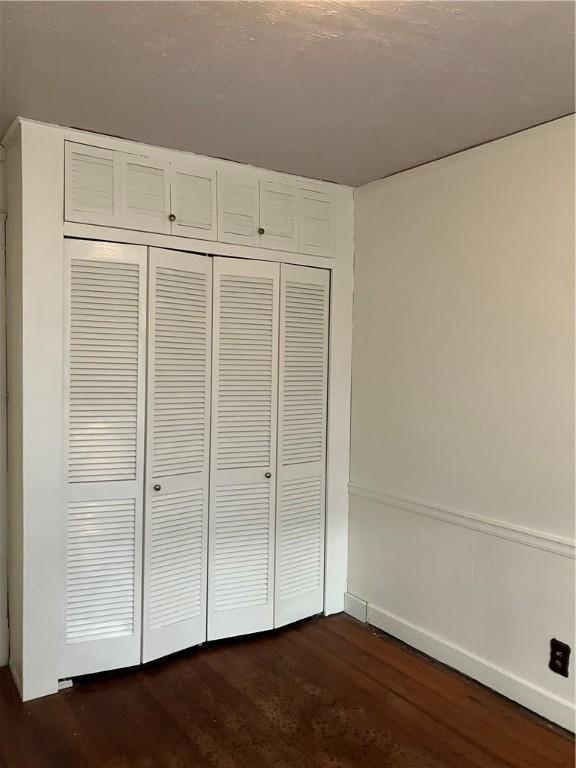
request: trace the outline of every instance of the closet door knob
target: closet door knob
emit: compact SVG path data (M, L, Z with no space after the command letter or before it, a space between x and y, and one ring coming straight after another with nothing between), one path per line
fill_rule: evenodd
M258 230L258 234L263 235L265 233L265 229L263 227L259 227Z
M153 487L154 491L160 491L161 489L161 485L159 484L155 484Z
M270 479L272 476L271 472L266 472L265 474L265 478Z
M176 220L176 215L172 213L168 217L171 222L177 221Z

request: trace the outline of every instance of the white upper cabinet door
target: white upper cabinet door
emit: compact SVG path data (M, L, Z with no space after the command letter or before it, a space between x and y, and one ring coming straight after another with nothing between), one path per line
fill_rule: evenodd
M274 532L275 512L275 472L276 468L279 264L217 257L214 261L214 293L211 474L210 532L209 539L208 640L271 629L273 625Z
M330 193L313 190L304 188L300 190L299 213L299 249L301 253L331 258L334 254L333 249L334 206Z
M128 229L168 234L171 230L169 215L170 207L169 164L163 155L156 158L147 158L136 155L122 154L121 199L122 199L121 226Z
M171 204L172 234L177 235L212 240L217 240L216 171L211 164L192 158L183 157L171 162Z
M65 146L65 217L67 221L118 227L120 219L120 154L112 150L66 141Z
M62 644L59 673L61 677L85 674L140 663L141 647L142 519L143 510L146 337L146 247L87 241L65 240L67 288L66 301L64 386L65 396L65 497L64 522L65 566Z
M204 256L158 249L150 249L149 294L147 460L144 563L143 662L204 642L206 638L206 602L210 403L212 296L212 258Z
M260 184L260 246L268 248L294 252L298 250L297 189L288 184L262 180Z
M240 171L226 171L218 172L218 239L223 242L250 245L259 245L259 187L257 177L248 171L244 173Z
M324 550L328 358L329 304L329 271L283 264L281 268L280 346L276 542L275 627L277 627L323 611L324 587Z

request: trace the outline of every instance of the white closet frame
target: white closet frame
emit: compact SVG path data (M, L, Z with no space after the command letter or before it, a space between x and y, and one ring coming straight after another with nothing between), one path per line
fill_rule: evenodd
M329 615L343 610L347 567L351 351L353 280L353 189L289 176L296 182L330 190L334 206L334 251L331 257L305 255L293 252L93 225L64 222L64 140L95 144L104 148L134 153L158 149L118 139L18 118L2 141L7 150L9 216L7 229L9 441L8 446L10 460L8 506L10 517L10 668L24 701L57 692L58 686L64 544L62 511L64 507L63 426L64 290L64 237L141 245L204 254L325 268L331 270L328 406L325 584L324 612ZM216 170L231 171L247 167L219 160L208 160ZM287 179L286 175L278 174L278 184Z

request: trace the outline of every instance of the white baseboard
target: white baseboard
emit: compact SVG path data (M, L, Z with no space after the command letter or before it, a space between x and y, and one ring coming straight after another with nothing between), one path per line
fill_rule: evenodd
M22 699L22 686L20 677L16 670L11 659L8 664L11 674L20 696Z
M344 608L345 612L363 623L367 623L367 602L347 592L344 597Z
M9 635L8 624L7 619L3 619L5 620L0 621L0 667L6 666L8 664L9 650Z
M366 621L371 624L434 658L480 682L490 688L568 730L575 732L576 708L570 702L557 696L526 681L457 646L376 606L367 603ZM357 618L354 603L346 601L346 611ZM348 611L348 605L353 609Z

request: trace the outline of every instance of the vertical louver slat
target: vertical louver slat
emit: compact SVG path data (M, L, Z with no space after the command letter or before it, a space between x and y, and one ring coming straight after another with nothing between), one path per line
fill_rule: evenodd
M217 465L219 470L269 466L271 460L273 404L274 346L274 283L272 279L236 275L222 277L220 285L219 377L218 384Z
M155 478L201 471L207 463L206 427L208 394L206 389L209 361L209 348L207 336L208 280L206 275L184 270L158 266L156 273L154 336L154 369L152 373L154 381L152 434L154 447L152 455L152 474Z
M199 616L201 611L202 596L203 518L204 492L200 489L192 492L167 493L152 500L151 522L150 573L150 628L156 629Z
M284 288L284 323L283 386L281 460L283 465L299 464L322 460L325 452L327 367L326 359L328 313L328 286L314 285L288 280Z
M278 558L280 562L278 592L280 600L287 600L317 590L321 587L322 572L323 482L322 476L288 481L282 484L279 495L279 530L278 537L279 545Z
M70 644L133 634L134 629L135 594L134 585L135 550L135 520L136 508L134 499L76 502L69 504L67 528L66 615L66 642Z
M137 443L139 326L139 264L97 261L72 258L71 263L69 348L68 476L70 483L97 482L135 479Z

